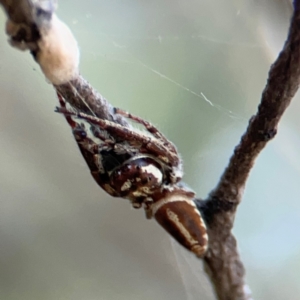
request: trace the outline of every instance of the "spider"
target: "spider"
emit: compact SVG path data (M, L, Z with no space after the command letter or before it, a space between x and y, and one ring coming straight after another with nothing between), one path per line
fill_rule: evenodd
M63 113L70 126L78 146L90 170L93 177L100 187L112 196L128 199L134 208L144 207L147 219L155 218L157 222L183 246L194 253L199 257L203 256L207 249L208 241L205 224L193 201L195 194L181 180L183 175L182 162L175 146L155 127L148 122L116 107L114 112L143 126L146 130L145 132L139 131L133 127L121 125L112 121L101 119L81 112L68 109L62 96L58 94L60 106L56 108L56 112ZM86 130L86 123L90 128Z

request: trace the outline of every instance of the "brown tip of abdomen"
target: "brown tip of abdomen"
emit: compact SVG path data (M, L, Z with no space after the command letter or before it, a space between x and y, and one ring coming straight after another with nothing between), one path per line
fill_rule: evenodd
M172 199L169 203L167 200L164 204L159 207L154 216L158 223L168 232L183 246L189 250L195 253L198 257L202 257L207 250L208 240L205 224L200 214L197 209L192 200L188 199L184 199L176 200Z

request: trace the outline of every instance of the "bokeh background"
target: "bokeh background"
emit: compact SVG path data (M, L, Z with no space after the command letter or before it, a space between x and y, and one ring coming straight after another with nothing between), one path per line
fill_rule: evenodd
M0 17L0 288L0 300L92 300L147 299L179 300L214 299L210 285L202 271L201 263L171 241L167 234L153 221L146 220L143 211L133 210L127 201L108 197L93 181L62 116L53 112L57 102L53 89L45 80L38 67L29 54L11 48L4 33L5 16L1 12ZM117 0L109 1L97 0L77 1L65 0L59 2L58 14L71 28L78 40L81 50L81 72L112 104L141 116L157 125L178 147L184 161L185 173L184 179L201 197L205 197L216 184L251 115L255 113L270 65L276 57L285 39L291 11L291 3L283 1L162 0ZM300 164L299 112L300 100L296 97L280 124L279 133L259 157L248 181L243 201L239 208L234 229L247 273L247 280L256 299L291 300L300 299L300 190L299 186Z

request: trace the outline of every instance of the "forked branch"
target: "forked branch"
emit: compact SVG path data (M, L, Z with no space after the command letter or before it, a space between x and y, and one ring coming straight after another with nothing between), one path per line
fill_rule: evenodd
M207 224L209 240L209 248L204 258L206 268L219 300L233 300L252 299L250 291L245 282L245 270L239 255L235 238L231 232L233 225L237 206L241 201L247 178L257 156L265 146L276 134L279 121L285 110L298 89L300 78L300 0L294 0L294 10L286 43L276 61L271 67L267 83L262 95L261 101L256 115L250 119L248 127L239 144L235 149L229 163L216 187L210 194L206 200L199 200L195 201ZM76 49L72 52L73 58L68 65L63 66L64 72L50 67L60 65L65 54L69 52L62 49L59 57L55 57L55 64L49 64L46 47L59 46L58 35L51 34L51 30L57 26L61 26L72 43L76 46L71 34L58 22L53 25L54 14L56 1L46 0L0 0L8 16L7 31L10 37L11 44L23 49L29 49L47 77L52 83L58 93L75 108L84 113L127 126L126 120L122 116L116 115L114 107L109 103L89 85L87 81L80 76L76 64L77 54Z
M216 188L211 192L206 201L196 201L199 208L208 225L209 249L204 259L207 271L214 285L218 298L223 300L236 299L251 299L249 289L245 283L244 278L245 271L242 262L238 253L236 240L231 231L234 222L237 206L241 201L246 182L249 174L259 153L276 134L279 121L298 89L300 80L300 17L299 0L294 2L295 8L291 21L287 39L281 52L269 71L269 76L258 109L257 114L250 119L248 127L235 150Z

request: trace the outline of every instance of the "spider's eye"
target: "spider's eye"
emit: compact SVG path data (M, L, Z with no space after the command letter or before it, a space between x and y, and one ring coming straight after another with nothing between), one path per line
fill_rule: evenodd
M152 191L158 188L162 185L164 174L163 176L163 171L159 163L157 163L154 159L147 157L141 157L133 160L129 160L125 162L122 166L118 168L111 174L110 178L110 182L114 189L123 195L129 195L130 193L134 193L140 196L146 196L152 193Z

